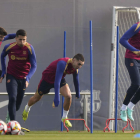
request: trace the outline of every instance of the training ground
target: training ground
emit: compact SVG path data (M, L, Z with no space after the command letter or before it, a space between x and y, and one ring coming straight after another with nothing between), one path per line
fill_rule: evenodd
M54 131L29 131L31 132L26 132L25 135L19 135L21 136L15 135L0 135L0 139L3 140L19 140L17 139L24 140L128 140L137 139L133 137L136 133L140 133L140 131L136 131L133 133L124 133L121 131L116 132L118 133L105 133L102 131L94 131L92 135L90 132L83 131L85 132L72 131L66 132L67 131L62 132Z

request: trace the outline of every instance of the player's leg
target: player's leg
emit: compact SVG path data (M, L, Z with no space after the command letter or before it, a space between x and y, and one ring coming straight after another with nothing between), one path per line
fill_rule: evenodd
M140 87L136 92L135 94L131 99L130 103L128 105L127 113L130 120L134 121L133 115L132 115L133 113L133 109L136 104L137 104L140 99ZM135 60L137 61L137 65L139 69L139 73L138 77L140 80L140 61ZM140 86L140 81L139 84Z
M16 79L11 75L7 74L6 79L6 89L8 93L9 101L8 107L8 111L10 119L9 121L8 117L7 115L6 122L6 123L11 120L15 120L16 114L16 104L17 90L18 85Z
M63 97L64 95L65 100L64 98L64 102L63 107L65 111L69 111L71 105L72 99L71 92L68 84L64 85L64 86L60 88L60 92Z
M123 104L121 108L121 112L120 116L123 121L127 121L127 107L130 101L130 100L139 88L140 82L140 78L138 64L136 60L127 58L125 60L125 64L129 74L131 81L131 86L128 88L126 96L123 102Z
M18 80L18 90L16 102L16 111L18 111L21 105L24 95L26 88L26 79L22 79Z
M31 97L28 102L26 106L25 107L24 112L23 110L22 117L24 121L26 121L28 117L30 109L31 109L32 105L33 105L40 100L43 96L42 94L42 96L38 94L37 90L35 94L34 95L34 96Z
M33 105L40 100L43 96L43 94L49 93L50 88L47 83L48 82L46 82L43 80L41 80L38 86L38 90L37 88L35 95L34 93L34 96L31 97L28 102L27 105L26 105L22 115L24 121L26 121L28 117L29 112L32 105Z
M68 118L68 113L71 105L72 99L71 92L69 87L67 83L66 85L65 79L62 79L60 86L61 86L60 91L61 95L64 96L65 100L64 98L63 111L62 121L64 121L64 119ZM66 120L65 123L67 127L72 127L72 125L69 120ZM63 84L65 85L62 85Z

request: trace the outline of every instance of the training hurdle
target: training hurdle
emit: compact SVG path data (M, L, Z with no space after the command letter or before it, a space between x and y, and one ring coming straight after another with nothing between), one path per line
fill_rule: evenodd
M115 120L115 118L110 118L106 120L106 127L102 130L105 132L110 132L109 125L109 124L111 120ZM122 130L124 133L124 128L125 130L128 126L128 124L129 124L132 130L132 132L134 132L134 128L132 127L131 122L128 118L127 120L127 124L126 125ZM123 120L119 118L118 118L117 120ZM107 129L108 129L108 131L104 131Z
M88 132L90 132L90 130L88 126L87 127L86 123L84 119L65 119L63 123L64 126L67 130L68 133L69 131L68 127L66 127L65 122L67 120L80 120L84 121L84 124L87 129Z

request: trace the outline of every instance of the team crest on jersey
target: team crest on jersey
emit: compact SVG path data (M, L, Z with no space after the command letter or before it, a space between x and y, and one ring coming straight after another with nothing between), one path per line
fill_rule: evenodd
M26 51L23 51L23 54L26 54Z
M97 112L100 108L101 106L100 94L100 90L93 90L93 113ZM83 92L85 95L82 95L81 101L79 102L81 102L81 106L84 107L84 99L86 96L87 102L87 113L90 113L90 107L91 103L90 105L91 100L90 95L90 91L88 90L82 90L81 93Z
M11 59L14 60L15 60L15 55L11 55Z

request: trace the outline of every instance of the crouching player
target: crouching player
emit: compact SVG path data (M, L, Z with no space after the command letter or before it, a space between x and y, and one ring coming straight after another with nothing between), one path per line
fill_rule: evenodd
M78 69L80 69L84 64L84 58L82 54L77 54L72 58L61 58L54 61L43 71L42 75L42 79L41 79L35 94L30 99L27 105L26 105L22 115L23 116L23 120L26 121L28 117L28 116L31 106L41 99L43 95L49 93L50 89L53 88L55 89L55 95L53 105L53 107L58 107L60 100L59 91L61 94L61 95L65 97L63 109L63 113L62 122L67 118L68 114L71 104L72 100L71 93L70 89L64 78L66 75L67 74L73 74L74 85L75 87L76 93L76 97L79 98L80 96L79 88L79 84ZM67 127L72 127L72 125L69 120L66 120L65 123Z

